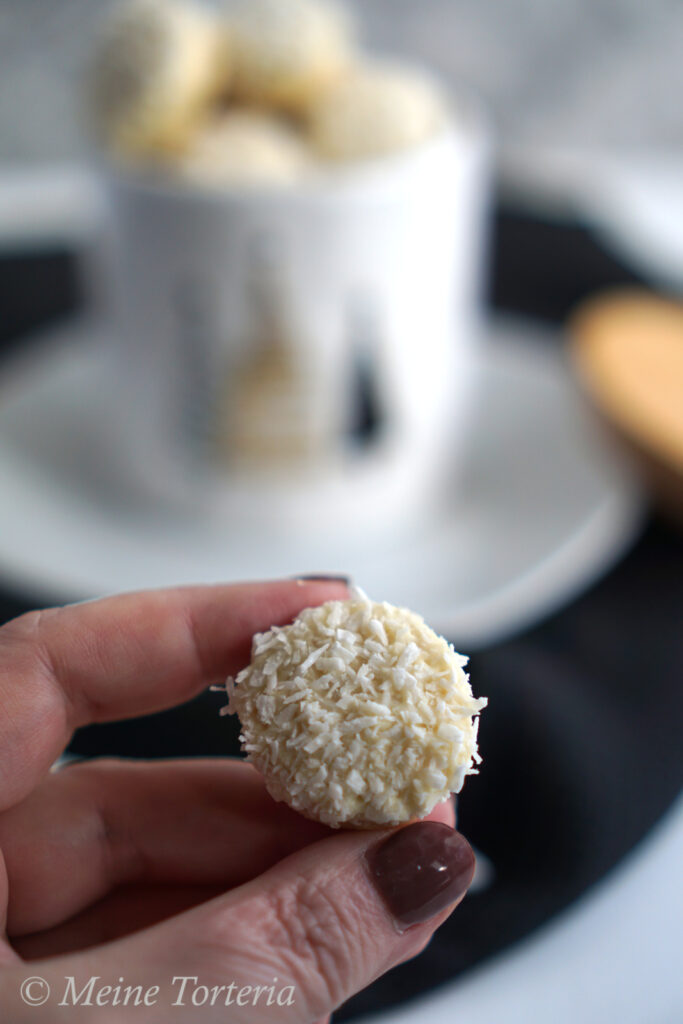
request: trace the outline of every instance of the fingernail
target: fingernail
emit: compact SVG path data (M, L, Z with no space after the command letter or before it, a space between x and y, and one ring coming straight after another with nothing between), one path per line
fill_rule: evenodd
M290 577L297 582L306 583L310 582L331 583L340 583L350 587L351 581L349 577L344 575L312 574L306 574Z
M438 822L419 822L400 829L389 837L367 851L365 855L370 877L387 908L399 925L408 926L426 921L458 900L465 894L472 880L476 860L470 846L463 836L446 825Z

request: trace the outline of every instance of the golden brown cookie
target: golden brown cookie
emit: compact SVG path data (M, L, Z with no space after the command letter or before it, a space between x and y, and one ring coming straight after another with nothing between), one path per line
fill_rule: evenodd
M574 361L582 381L598 408L624 441L658 495L671 507L677 507L683 514L683 304L644 291L624 290L591 300L578 310L570 324Z

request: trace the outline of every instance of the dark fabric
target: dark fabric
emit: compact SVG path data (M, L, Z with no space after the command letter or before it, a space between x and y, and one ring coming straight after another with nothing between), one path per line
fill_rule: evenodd
M646 833L672 802L682 783L680 741L683 706L683 538L674 528L653 517L640 540L620 565L569 606L528 632L475 655L471 668L477 692L490 696L490 706L482 720L481 745L486 765L480 776L469 781L458 807L461 830L492 860L497 874L492 887L469 897L418 959L390 973L348 1003L335 1017L341 1020L407 1000L456 976L544 923L612 868ZM637 280L632 272L609 256L579 224L545 223L516 210L501 209L495 221L492 305L497 309L534 315L559 323L579 299L603 287ZM147 757L233 753L237 751L236 724L216 717L221 695L206 694L184 707L138 721L87 728L76 734L71 749L86 756L108 753ZM72 258L65 253L0 260L1 331L6 345L45 319L45 310L59 315L78 305L77 276ZM0 622L40 602L40 595L0 591Z
M18 255L0 252L0 355L4 356L26 344L26 337L44 327L51 327L58 321L69 317L81 304L82 293L78 262L70 252L56 249L46 252L27 251Z

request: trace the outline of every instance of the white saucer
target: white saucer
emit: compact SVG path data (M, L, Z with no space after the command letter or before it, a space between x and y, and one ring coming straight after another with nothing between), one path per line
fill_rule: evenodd
M627 159L605 159L601 169L603 187L586 193L588 214L606 242L648 280L680 294L683 287L683 152L663 154L639 154Z
M680 293L683 283L683 149L611 151L532 147L507 147L503 153L500 171L504 192L511 201L551 220L557 217L582 220L594 230L603 244L652 283Z
M0 576L44 600L75 600L126 589L191 582L261 578L325 571L349 573L370 594L411 607L466 649L488 643L545 616L602 574L633 540L641 520L641 501L629 474L592 430L555 340L536 326L520 323L495 326L482 352L479 397L467 463L449 503L402 541L373 542L288 538L287 543L218 520L186 516L124 500L125 491L108 480L97 435L98 406L107 390L107 360L101 331L74 324L51 337L21 361L5 368L0 390Z

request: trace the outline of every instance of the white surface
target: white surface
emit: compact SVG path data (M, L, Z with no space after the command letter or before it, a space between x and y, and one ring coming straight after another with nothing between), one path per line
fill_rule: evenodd
M12 169L0 167L0 246L12 248L55 243L65 245L82 244L92 239L101 215L100 195L94 178L85 165L54 164L38 170L30 167Z
M606 242L648 279L680 292L683 287L683 150L665 155L647 154L633 155L628 159L605 158L600 167L601 188L586 191L586 211Z
M640 522L640 502L629 477L591 431L557 347L537 329L521 324L496 333L484 349L480 370L479 401L468 444L467 466L435 516L410 533L368 543L362 524L373 516L361 494L357 494L358 537L341 542L334 534L312 536L309 531L257 532L249 521L236 523L213 517L172 515L160 506L141 506L130 498L124 476L115 481L102 430L101 408L110 382L104 339L75 328L47 340L32 359L5 371L0 396L0 573L46 598L76 599L124 589L187 582L269 577L324 570L347 572L370 593L421 612L432 625L470 649L542 617L604 572L632 540Z
M499 175L505 194L542 216L582 218L596 229L604 244L654 283L679 291L683 288L683 150L611 153L600 149L509 145L500 154ZM93 177L84 166L54 163L39 169L0 170L0 246L43 244L57 241L65 245L82 244L93 237L102 218L101 198Z
M378 1024L456 1024L647 1024L675 1024L683 1019L683 975L681 971L681 949L683 945L683 887L680 883L680 871L683 860L683 800L679 800L663 821L612 874L551 923L497 959L455 983L400 1010L370 1018Z
M601 149L581 150L562 148L510 148L503 154L501 175L505 193L541 215L580 218L594 228L604 244L637 272L656 284L679 291L683 288L683 148L658 151L632 150L615 153Z

